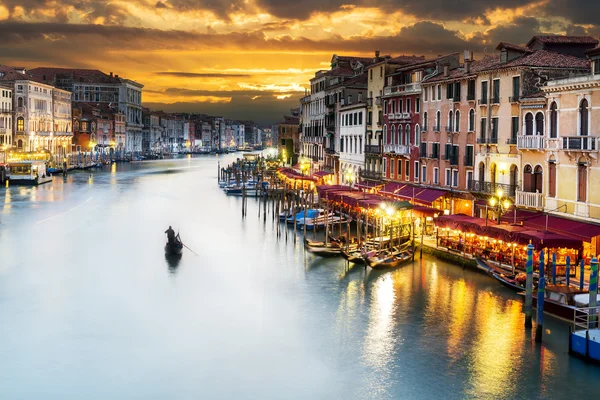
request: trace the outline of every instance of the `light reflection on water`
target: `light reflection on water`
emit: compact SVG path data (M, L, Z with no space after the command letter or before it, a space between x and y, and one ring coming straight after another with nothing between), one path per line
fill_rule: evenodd
M292 232L284 227L277 239L277 222L259 217L257 201L248 200L248 217L241 222L240 199L225 196L216 185L217 157L189 158L113 166L100 172L74 172L37 188L13 187L1 191L0 256L0 398L299 398L393 399L432 398L565 398L591 394L600 378L600 370L567 355L566 325L547 317L543 346L532 344L532 331L525 329L520 299L485 276L428 257L392 271L374 271L333 259L320 259L303 251L301 233L294 244ZM164 258L164 231L169 224L180 230L185 243L201 256L185 252L181 259ZM223 165L239 155L219 157Z

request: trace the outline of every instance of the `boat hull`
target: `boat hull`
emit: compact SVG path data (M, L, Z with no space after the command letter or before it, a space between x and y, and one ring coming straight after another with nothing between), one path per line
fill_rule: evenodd
M165 250L165 254L168 255L173 255L173 256L177 255L181 255L183 251L183 246L181 243L175 244L171 244L167 243L164 248Z

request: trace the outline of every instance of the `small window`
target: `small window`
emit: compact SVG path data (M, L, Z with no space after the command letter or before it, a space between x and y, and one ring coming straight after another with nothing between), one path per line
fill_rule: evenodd
M459 172L457 169L453 169L455 170L452 170L452 174L453 178L452 185L454 187L458 187L459 176Z
M438 167L434 167L433 172L433 184L439 184L439 169Z
M421 98L417 97L415 103L415 111L416 113L420 113L421 109L420 104L420 99Z
M451 170L449 169L445 169L445 186L451 186Z
M426 182L427 176L427 169L426 165L422 165L421 178L422 182Z
M411 161L407 160L405 162L405 172L406 180L409 180L410 174L410 162Z

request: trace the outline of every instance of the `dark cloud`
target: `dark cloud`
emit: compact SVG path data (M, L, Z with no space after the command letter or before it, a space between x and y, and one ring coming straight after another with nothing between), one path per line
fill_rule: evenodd
M497 43L501 41L517 44L526 44L532 36L543 34L540 22L535 17L520 17L515 19L512 23L505 25L499 26L487 31L483 37L487 44L495 47Z
M203 90L179 88L169 88L155 93L160 93L169 96L183 96L198 97L202 96L225 97L233 97L237 98L242 97L247 97L264 96L271 97L279 95L287 95L297 93L304 93L300 92L288 91L290 92L280 91L254 90Z
M229 74L207 73L202 73L180 72L155 72L156 75L168 76L190 78L225 78L252 77L248 74Z
M54 12L57 16L51 19L52 22L67 22L69 17L67 13L70 8L82 14L85 21L89 22L93 22L99 17L103 18L105 24L119 24L125 22L127 18L134 18L127 11L127 10L118 4L110 1L92 0L61 0L58 8L56 0L2 0L2 4L9 10L9 19L20 19L19 13L17 13L17 8L22 9L25 16L31 18L43 20L49 20L48 11Z
M169 7L165 3L161 1L157 1L155 5L155 8L160 9L168 8Z
M600 1L596 0L550 0L545 5L544 11L550 16L559 16L567 19L573 23L578 24L589 24L598 25L600 21Z

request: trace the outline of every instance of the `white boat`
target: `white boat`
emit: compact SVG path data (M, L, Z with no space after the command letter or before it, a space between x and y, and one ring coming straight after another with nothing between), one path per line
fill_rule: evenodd
M45 161L18 161L9 163L10 171L9 181L12 183L35 185L51 182L52 180L51 174L47 170Z
M297 220L297 226L303 227L306 223L307 229L311 228L316 224L323 223L327 219L330 223L335 214L332 212L326 213L325 209L317 209L318 212L310 213L310 209L305 219L303 215Z

